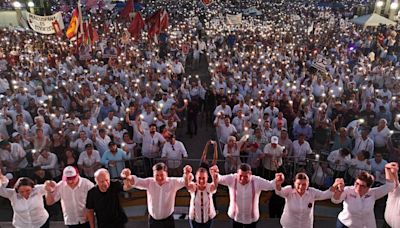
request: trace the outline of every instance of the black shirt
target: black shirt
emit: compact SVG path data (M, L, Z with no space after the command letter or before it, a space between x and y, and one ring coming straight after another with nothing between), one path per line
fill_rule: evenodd
M123 190L123 186L120 182L116 181L111 181L110 186L106 192L101 192L97 185L88 192L86 206L87 209L93 209L96 214L97 222L99 228L106 228L117 227L127 222L127 217L119 202L119 193Z

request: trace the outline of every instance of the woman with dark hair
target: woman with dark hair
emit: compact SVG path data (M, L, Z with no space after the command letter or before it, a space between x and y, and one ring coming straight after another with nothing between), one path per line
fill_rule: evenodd
M283 228L295 228L299 227L306 228L312 228L314 215L313 216L314 208L314 202L320 200L325 200L331 198L333 193L337 188L337 187L343 181L341 179L337 179L331 188L325 191L322 191L309 186L309 178L306 173L301 172L296 174L293 185L291 186L286 186L282 188L281 186L284 181L284 177L282 173L276 174L276 180L275 193L285 199L285 204L282 216L280 222Z
M75 153L72 148L66 148L64 151L64 152L61 157L61 169L63 169L68 166L78 167L77 163L78 161L78 159Z
M343 202L343 210L339 213L336 225L336 228L345 228L349 227L354 228L361 228L365 227L372 228L376 228L376 224L374 210L375 201L381 198L394 189L394 182L395 182L398 169L397 163L387 163L385 167L386 184L375 188L371 188L374 181L374 176L364 171L359 173L355 181L354 186L348 186L343 189L339 188L335 193L331 199L333 203L339 204L339 203Z
M34 228L38 227L43 228L49 228L49 215L44 206L43 196L46 194L45 185L35 185L33 181L30 178L22 177L18 179L13 189L4 187L8 184L8 179L2 175L0 170L0 196L4 197L10 200L11 204L13 208L13 219L12 223L14 227L19 228L26 228L30 227Z
M184 174L185 179L185 185L191 196L189 212L189 221L191 228L209 228L212 226L213 220L216 215L215 208L213 202L213 196L216 192L218 183L217 178L218 173L214 172L211 177L212 179L212 183L208 183L208 170L204 168L200 167L196 172L196 182L192 181L193 177L190 166L187 166L187 173Z

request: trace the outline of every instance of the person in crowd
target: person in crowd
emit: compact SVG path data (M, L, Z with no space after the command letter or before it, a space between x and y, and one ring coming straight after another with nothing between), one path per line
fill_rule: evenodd
M334 194L331 199L333 203L338 204L343 202L343 210L339 213L336 225L337 228L356 227L367 227L376 228L376 225L374 209L375 201L383 197L393 190L394 188L396 178L395 175L398 171L398 167L397 163L387 163L385 169L386 183L380 187L372 188L374 177L367 172L363 171L358 174L353 186L349 186L345 187Z
M339 191L337 189L344 186L343 179L337 179L330 189L323 191L314 188L309 186L310 182L307 174L301 172L296 174L293 184L282 188L282 184L284 181L284 176L281 172L276 174L275 183L275 193L279 196L285 198L285 205L284 210L282 216L280 220L282 227L289 228L302 227L313 228L314 212L314 205L315 201L322 200L330 199L335 191Z
M7 172L14 172L18 171L27 167L28 163L25 150L22 148L20 144L16 143L12 143L6 140L2 140L0 143L0 159L1 163L0 168L5 168L6 173Z
M36 166L41 166L41 168L45 170L51 174L52 178L57 178L60 174L58 160L57 156L46 149L42 149L42 150L33 153L33 165Z
M346 148L340 148L342 149L335 150L330 152L327 159L329 163L330 168L332 168L334 172L334 177L339 178L344 178L347 167L348 161L352 160L351 159L350 150Z
M92 144L88 144L86 145L85 146L85 151L82 152L79 156L77 164L82 174L86 177L91 179L95 177L94 176L95 171L101 167L101 160L100 153L96 150L93 149L93 145Z
M124 188L123 184L118 181L112 180L111 181L109 171L103 168L101 168L96 171L94 175L96 184L93 188L88 191L86 201L87 217L90 227L91 228L96 228L95 224L100 228L107 228L112 227L119 228L123 228L127 222L127 216L120 203L119 198L119 193L123 192ZM95 223L95 217L96 217L97 223Z
M279 138L276 136L272 136L271 139L271 143L267 144L264 148L263 150L263 154L260 155L259 158L262 162L264 169L265 178L268 180L273 180L271 179L275 178L275 173L280 170L281 167L283 163L282 157L284 156L284 147L278 144Z
M374 158L370 159L369 158L369 163L371 166L371 172L375 179L374 180L374 187L377 186L383 185L385 182L385 166L388 162L384 159L383 158L382 152L379 152L379 149L375 154Z
M242 148L248 138L248 135L244 135L237 143L235 136L229 136L228 139L228 143L224 146L223 153L223 154L225 158L225 172L228 173L235 172L239 166L241 162L241 157L240 159Z
M48 188L46 194L46 205L52 205L61 199L61 203L64 219L64 224L71 228L89 228L90 226L87 217L86 205L87 195L90 189L94 187L93 183L87 179L80 176L77 168L72 166L68 166L63 169L63 174L62 181L57 183L53 181L47 181Z
M175 198L177 191L185 186L185 182L184 178L168 177L168 167L163 163L158 163L153 166L153 177L149 177L144 179L131 175L131 171L128 169L124 169L121 173L121 177L124 178L124 190L135 188L142 190L146 190L147 196L147 203L149 215L148 226L150 228L174 228L175 226L173 215L175 203ZM190 166L186 166L183 173L186 174L191 172Z
M169 175L174 176L179 176L180 172L182 169L182 159L186 159L188 158L188 154L184 145L182 142L176 140L176 136L174 135L170 135L167 141L164 145L162 149L161 158L166 160L165 164L166 163L168 167L168 171Z
M101 164L106 167L109 171L111 179L112 178L117 178L119 177L119 173L125 168L125 164L124 160L130 159L129 158L128 153L118 147L115 142L110 142L108 146L109 146L109 150L104 153L101 159Z

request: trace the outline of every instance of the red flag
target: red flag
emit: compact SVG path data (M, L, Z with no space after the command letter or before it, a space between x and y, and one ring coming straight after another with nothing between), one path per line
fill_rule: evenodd
M128 29L129 33L130 31L131 36L135 38L135 39L139 39L140 37L141 32L145 25L142 17L140 13L141 12L136 12L135 16Z
M120 17L125 19L125 18L129 17L129 14L133 11L133 7L134 5L133 0L128 0L128 1L123 9L120 14Z
M167 29L169 24L168 19L168 15L167 11L163 9L164 10L159 10L155 12L152 16L145 20L149 24L149 28L148 35L151 37L155 35L160 33L162 31Z
M168 12L165 10L163 10L160 16L160 31L167 30L169 25L168 16Z
M89 21L89 25L88 27L90 38L92 42L93 43L97 42L99 39L99 37L96 29L94 28L93 27L91 21Z

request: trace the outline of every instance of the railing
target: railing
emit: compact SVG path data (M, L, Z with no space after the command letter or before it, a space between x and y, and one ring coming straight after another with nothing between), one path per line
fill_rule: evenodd
M305 172L309 177L312 185L322 188L329 187L335 177L344 177L347 184L352 184L355 176L360 172L365 170L350 166L342 166L312 158L316 156L312 156L301 160L299 157L286 157L282 158L282 165L277 165L276 160L265 158L259 161L259 165L254 163L255 158L251 156L232 157L233 163L226 159L220 159L215 162L219 169L221 174L235 173L241 163L248 163L252 168L253 175L261 176L266 179L273 180L275 172L281 172L285 174L286 180L291 181L298 172ZM117 161L112 165L105 166L109 171L112 178L119 178L121 172L123 168L127 168L131 169L132 173L140 177L147 177L152 176L152 166L159 162L163 162L169 167L169 176L181 176L185 165L191 165L195 173L203 161L199 159L192 159L188 158L178 159L173 159L157 158L149 159L145 157L138 157L130 160ZM14 177L25 176L32 177L35 167L28 167L12 173ZM58 173L62 173L62 170L47 169L48 174ZM52 175L53 179L60 180L60 176L56 177ZM82 177L86 175L81 172ZM207 162L211 165L211 161Z

